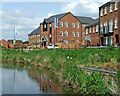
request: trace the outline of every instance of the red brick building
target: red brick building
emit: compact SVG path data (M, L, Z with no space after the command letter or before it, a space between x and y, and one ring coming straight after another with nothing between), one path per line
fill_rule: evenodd
M69 12L67 13L65 13L52 16L46 19L41 23L40 24L40 37L41 41L40 44L43 49L45 46L57 44L60 43L58 44L62 45L62 48L67 48L71 46L76 47L74 46L79 46L75 44L78 44L78 42L84 45L85 45L85 36L84 38L83 33L85 33L85 26L90 23L94 21L95 21L95 20L89 17L85 17L75 16L71 13ZM59 27L57 28L54 27L54 19L55 17L59 18ZM70 45L71 44L73 45Z
M86 44L84 44L91 47L98 46L100 45L99 32L99 18L97 19L93 22L89 24L84 28L86 29L85 38Z
M40 47L40 27L39 27L33 31L29 34L28 33L29 43L32 48L33 47Z
M16 47L23 48L23 44L22 40L16 40L15 42L15 46L14 45L14 40L8 40L9 46L11 46L10 48L14 47L13 46Z
M0 41L1 45L2 46L3 46L7 48L9 48L9 43L5 40L3 39Z
M116 2L112 2L113 1L108 2L105 4L99 7L99 12L100 24L99 22L100 30L100 45L104 46L113 45L120 45L120 1L117 2L118 1L116 0Z

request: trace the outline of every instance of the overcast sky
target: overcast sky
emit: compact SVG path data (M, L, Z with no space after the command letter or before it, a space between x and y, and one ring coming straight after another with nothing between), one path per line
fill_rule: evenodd
M97 18L99 14L99 7L103 4L109 1L110 0L70 0L67 2L69 0L64 1L65 0L60 0L57 2L54 0L48 2L42 2L42 0L38 1L38 0L31 1L26 0L26 2L19 2L19 0L17 0L17 3L15 0L11 0L11 2L6 0L3 0L2 5L2 10L0 7L0 19L2 19L2 26L0 26L0 31L2 28L2 38L6 40L15 38L14 37L14 29L15 25L18 29L18 33L16 35L16 39L20 39L24 41L27 40L28 40L28 34L38 27L40 23L41 22L42 22L44 18L47 18L52 15L57 14L68 12L72 12L74 15L79 16L86 16L90 17Z

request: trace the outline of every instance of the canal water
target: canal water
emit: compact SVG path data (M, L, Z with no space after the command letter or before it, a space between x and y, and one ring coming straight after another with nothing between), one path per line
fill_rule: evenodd
M2 94L67 94L71 91L67 88L63 87L63 85L59 84L57 79L55 75L49 71L45 69L29 66L30 65L25 66L18 64L10 64L7 63L3 64L3 65L1 69L2 69Z

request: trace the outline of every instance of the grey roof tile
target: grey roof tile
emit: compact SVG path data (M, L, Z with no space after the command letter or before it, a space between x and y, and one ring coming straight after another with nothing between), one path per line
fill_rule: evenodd
M82 24L88 24L93 22L94 21L96 20L90 17L87 17L75 16Z
M96 19L92 22L87 25L86 28L89 27L99 24L99 18Z
M40 25L38 28L33 31L29 34L27 35L29 36L38 34L37 35L41 34L40 33Z

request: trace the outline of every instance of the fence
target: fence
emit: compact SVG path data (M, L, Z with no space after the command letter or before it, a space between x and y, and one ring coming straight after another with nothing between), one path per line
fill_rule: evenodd
M77 68L81 68L82 69L94 71L106 73L110 74L114 74L114 76L117 72L114 71L104 70L92 68L87 67L77 66Z

